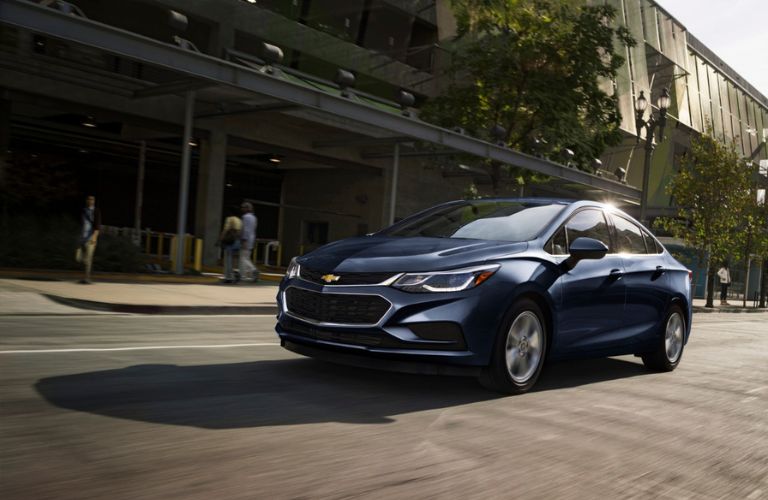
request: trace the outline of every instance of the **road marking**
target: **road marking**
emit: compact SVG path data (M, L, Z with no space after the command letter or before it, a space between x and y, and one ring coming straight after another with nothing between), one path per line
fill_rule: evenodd
M244 344L230 344L208 345L188 345L166 346L142 346L128 347L106 348L81 348L59 349L36 349L6 350L0 351L0 354L16 354L39 353L56 353L79 352L97 352L120 351L147 350L174 349L194 349L217 348L251 347L270 346L279 346L279 343L248 343Z

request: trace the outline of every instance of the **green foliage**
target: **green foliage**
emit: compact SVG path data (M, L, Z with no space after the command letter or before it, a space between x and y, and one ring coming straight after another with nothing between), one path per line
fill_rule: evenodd
M763 259L768 259L768 202L758 200L756 189L750 189L739 211L739 230L736 235L737 243L743 251L742 257L746 260L751 254ZM756 180L760 179L757 163L749 164L750 177ZM759 180L753 184L759 186Z
M709 271L710 280L707 300L708 306L712 304L713 282L713 268L737 250L740 242L745 206L754 193L752 186L752 171L743 159L739 159L733 146L724 144L715 139L709 129L706 134L693 138L690 151L682 158L680 169L667 187L667 192L672 195L677 208L677 218L660 218L655 223L697 250L699 259Z
M581 2L558 0L455 0L453 4L459 32L451 69L452 83L442 95L426 104L421 116L425 119L446 127L461 126L471 135L488 138L490 127L498 123L507 130L504 141L509 147L529 153L551 154L566 146L574 151L576 164L584 169L609 146L620 143L620 119L616 97L606 93L601 83L613 80L624 61L614 47L632 46L635 42L624 27L612 27L617 12L609 5L586 6ZM534 139L544 138L546 147L536 146ZM513 179L524 173L515 171L508 175Z
M98 243L94 258L93 268L98 271L115 272L127 272L125 273L139 272L142 268L142 256L138 247L132 243L129 238L110 235L103 235L98 238Z
M682 159L679 172L674 176L667 188L668 194L672 195L678 210L678 218L659 219L660 225L698 250L702 257L708 253L712 259L722 260L728 257L738 243L738 235L745 202L750 196L751 172L743 160L739 159L733 147L723 144L707 133L693 138L691 149Z
M473 182L464 190L463 194L463 198L467 200L472 200L481 198L477 187Z
M79 224L74 218L56 215L46 217L32 216L23 216L9 217L0 231L0 267L73 270L82 269L75 260L75 252L78 244ZM99 239L94 258L93 269L97 271L134 272L140 270L142 261L140 250L127 239L103 234Z

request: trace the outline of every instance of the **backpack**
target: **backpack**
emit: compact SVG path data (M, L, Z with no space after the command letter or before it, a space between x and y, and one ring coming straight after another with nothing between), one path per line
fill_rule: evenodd
M221 243L224 245L231 245L235 243L240 237L240 231L234 228L228 228L221 238Z

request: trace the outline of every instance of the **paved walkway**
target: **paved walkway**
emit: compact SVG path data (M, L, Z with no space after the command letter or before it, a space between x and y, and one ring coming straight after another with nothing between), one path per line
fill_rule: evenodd
M85 311L155 314L273 314L277 312L275 300L278 285L273 282L262 282L254 284L223 285L213 278L200 282L178 282L172 275L170 283L140 281L129 283L105 282L97 281L90 285L83 285L72 279L21 279L3 278L0 272L0 314L76 314ZM749 312L766 311L748 307L744 310L739 303L732 302L730 306L717 306L712 309L706 309L704 299L694 299L694 312L700 313L723 312Z
M45 313L56 314L73 313L72 308L82 313L83 309L90 311L136 313L207 314L205 313L234 314L269 314L276 313L275 297L277 293L277 284L243 284L233 285L213 284L111 283L96 282L90 285L83 285L73 281L41 281L10 279L0 279L0 314L38 314Z

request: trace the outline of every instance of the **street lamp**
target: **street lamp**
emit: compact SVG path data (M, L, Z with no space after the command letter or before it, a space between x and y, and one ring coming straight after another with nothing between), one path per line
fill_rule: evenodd
M666 124L666 115L671 102L669 91L667 88L663 88L662 92L657 101L658 115L654 116L652 112L647 120L643 118L648 105L648 101L644 95L644 91L640 91L640 94L635 103L637 134L637 143L640 143L640 130L646 129L645 144L645 154L643 174L643 183L641 195L640 216L641 222L647 223L646 216L650 166L655 146L654 141L654 132L658 126L659 131L658 140L661 141L663 137L664 128Z

